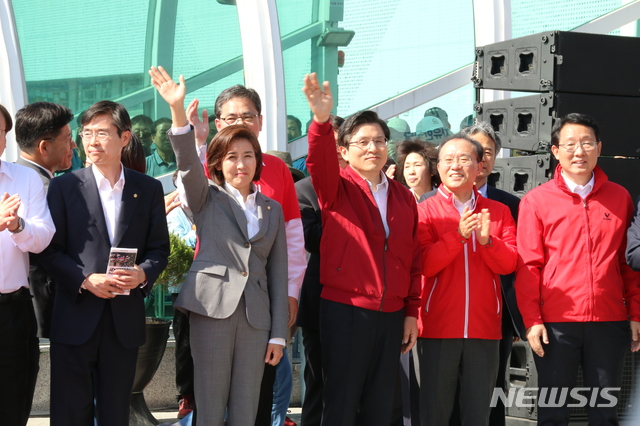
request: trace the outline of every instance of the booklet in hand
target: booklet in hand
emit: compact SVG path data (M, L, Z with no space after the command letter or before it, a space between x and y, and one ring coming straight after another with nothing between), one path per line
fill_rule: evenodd
M108 265L106 273L107 277L113 277L114 271L119 269L132 270L136 268L134 268L137 255L137 248L125 248L111 247ZM122 295L129 295L131 291L127 289L123 291ZM113 293L116 295L120 295L120 293Z

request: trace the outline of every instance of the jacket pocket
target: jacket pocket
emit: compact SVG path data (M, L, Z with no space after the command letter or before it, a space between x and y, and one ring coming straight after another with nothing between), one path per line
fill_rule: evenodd
M226 275L228 269L227 265L221 264L217 264L209 261L203 260L194 260L192 264L191 271L208 274L209 275L214 275L222 277Z
M432 287L432 288L429 294L428 301L427 299L426 307L425 309L427 313L429 312L430 304L437 285L438 280L437 276Z

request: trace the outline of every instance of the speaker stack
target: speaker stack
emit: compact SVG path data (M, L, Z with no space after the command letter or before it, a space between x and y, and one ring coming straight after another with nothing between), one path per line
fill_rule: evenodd
M493 102L476 103L474 107L477 119L491 124L500 137L503 147L516 151L517 156L497 159L493 173L489 178L489 184L521 197L529 190L551 179L557 163L550 151L552 128L556 120L569 113L577 112L591 115L601 128L602 153L597 162L611 180L626 187L634 199L640 194L640 179L636 176L640 166L640 135L635 124L640 111L640 38L553 31L541 33L477 48L473 79L479 100L480 90L488 89L535 93L531 95ZM533 397L537 396L537 374L531 350L528 344L521 342L514 344L507 369L508 386L515 391L529 392ZM625 359L624 382L618 406L620 418L624 419L633 407L636 377L640 369L640 357L630 352ZM537 407L514 407L507 408L508 425L524 425L537 419ZM586 420L586 409L574 407L571 420ZM580 372L577 386L583 386L583 380Z
M626 187L634 198L640 195L640 179L634 178L640 164L640 138L635 133L635 115L640 112L640 80L637 76L640 69L640 38L553 31L541 33L477 48L473 82L477 90L488 89L536 93L532 95L492 102L478 103L474 106L477 119L490 122L501 138L503 147L516 150L521 156L519 161L504 158L496 160L496 171L501 175L493 178L499 188L519 196L532 187L540 184L552 177L556 162L550 154L551 130L555 121L568 113L579 112L591 115L601 127L602 153L598 163L612 180ZM530 183L523 191L522 180Z

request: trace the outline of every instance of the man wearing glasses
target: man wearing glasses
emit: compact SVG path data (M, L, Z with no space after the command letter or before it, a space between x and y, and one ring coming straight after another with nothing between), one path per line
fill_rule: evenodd
M361 111L349 117L339 129L338 144L342 156L350 165L340 170L330 118L333 102L328 82L319 83L315 74L305 76L303 89L314 117L309 130L309 153L307 164L322 213L323 234L320 244L320 276L323 287L320 305L320 334L324 382L322 426L335 426L360 424L370 426L388 426L391 422L393 398L396 387L400 354L406 353L414 346L417 336L417 317L420 304L420 266L421 254L417 236L417 210L415 200L410 191L394 180L388 180L382 170L387 160L389 129L374 111Z
M41 255L42 263L57 285L51 328L51 426L93 425L95 417L97 425L124 426L129 424L129 406L138 349L145 341L145 320L144 301L161 271L165 268L170 250L162 186L157 180L122 166L121 155L131 136L131 123L128 113L122 105L109 101L101 101L90 107L83 115L81 135L86 154L92 166L53 179L50 184L47 199L56 231L50 245ZM106 275L111 247L138 249L134 269L118 269Z
M73 118L72 111L61 105L48 102L35 102L24 107L17 112L15 129L17 142L20 149L20 156L15 163L35 170L40 178L46 191L55 172L69 169L72 163L73 151L76 147L69 124ZM31 254L29 272L30 292L34 296L33 301L38 327L38 337L45 338L49 337L55 285L39 263L36 255Z
M517 260L515 222L508 207L500 202L483 197L473 184L483 169L483 147L478 141L459 133L442 143L438 149L438 172L442 181L436 194L419 205L419 235L423 253L423 273L426 279L422 291L422 306L419 319L421 330L418 348L421 381L420 398L422 425L434 426L448 424L453 412L456 387L460 388L460 418L463 424L489 424L490 402L498 371L503 309L500 275L507 275L515 270Z
M639 348L638 333L640 326L640 292L638 276L625 262L626 234L633 212L632 198L623 187L610 181L596 163L602 149L598 124L588 115L571 113L557 121L552 130L552 153L559 162L553 179L525 195L520 205L517 238L519 259L515 285L518 305L522 315L538 372L538 424L564 425L569 423L568 400L560 407L549 407L548 402L554 403L554 392L560 393L565 388L574 389L577 380L578 366L582 366L587 393L581 393L589 399L587 407L589 424L617 424L616 403L601 392L605 387L621 388L623 363L632 336L631 351ZM618 397L620 392L609 392Z

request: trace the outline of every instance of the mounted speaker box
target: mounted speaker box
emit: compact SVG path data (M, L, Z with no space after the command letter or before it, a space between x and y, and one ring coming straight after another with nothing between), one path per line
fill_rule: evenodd
M623 96L640 96L640 81L637 77L637 71L640 67L640 38L557 31L551 31L523 37L476 48L476 57L474 75L472 79L476 88L536 92L547 92L552 91Z
M488 178L488 183L492 186L510 193L521 198L528 191L548 181L552 176L554 163L552 163L550 154L501 158L497 159L492 173Z
M489 122L500 136L503 147L519 150L539 152L549 152L551 141L551 130L556 119L573 112L586 113L593 117L600 126L603 156L615 156L636 157L640 156L640 138L635 137L637 131L634 125L637 113L640 109L640 97L628 97L551 92L542 94L485 103L476 103L475 108L477 119Z

